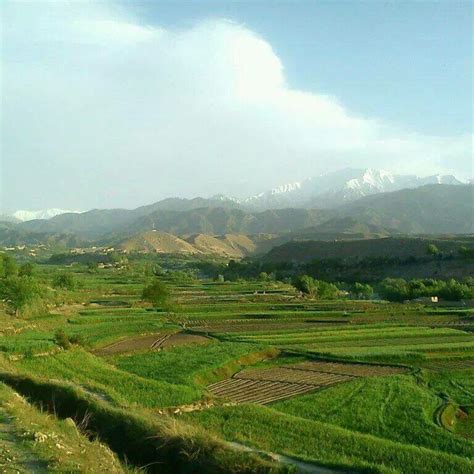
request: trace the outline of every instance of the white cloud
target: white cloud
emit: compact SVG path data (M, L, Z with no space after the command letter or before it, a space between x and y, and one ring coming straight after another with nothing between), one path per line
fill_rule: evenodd
M3 188L7 207L73 206L82 208L96 206L132 206L170 195L208 195L219 192L239 195L253 192L284 182L347 166L359 167L368 166L421 174L440 172L452 172L466 176L472 172L472 136L443 138L426 136L397 130L378 120L354 115L334 98L292 89L286 82L282 63L268 42L244 26L225 20L205 21L183 31L141 25L127 13L90 3L28 5L16 3L4 5L3 116ZM25 186L17 186L20 178Z

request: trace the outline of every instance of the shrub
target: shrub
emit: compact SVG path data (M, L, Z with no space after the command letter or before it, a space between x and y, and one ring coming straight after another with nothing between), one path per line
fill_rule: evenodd
M408 284L405 280L400 278L396 279L390 278L386 278L381 282L379 290L382 297L387 300L397 302L401 302L406 300L410 298L410 292Z
M63 273L55 276L52 283L53 287L63 289L70 290L74 290L76 287L76 282L74 276L68 273Z
M41 297L42 289L34 279L30 277L24 276L19 277L15 276L11 276L0 280L0 296L5 302L12 312L18 315L27 306Z
M58 329L55 334L55 342L56 344L64 349L66 349L70 348L71 344L71 342L67 334L62 329Z
M18 273L19 276L31 276L33 275L34 267L31 263L27 262L20 266Z
M354 289L353 291L357 298L362 299L369 299L373 296L374 292L374 290L372 286L368 284L365 284L357 282L354 285Z
M430 255L436 256L440 254L440 251L436 245L431 243L427 247L427 253Z
M165 306L168 304L169 296L169 292L165 284L158 280L156 280L151 283L145 286L142 292L142 300L152 303L155 306Z
M336 298L341 295L341 291L334 284L326 282L322 280L316 280L311 277L307 275L302 275L304 276L299 277L294 280L293 284L297 289L306 294L310 296L315 297L322 299L331 299Z
M16 263L14 259L8 255L4 254L0 254L0 278L4 278L12 276L15 276L17 273L17 267Z

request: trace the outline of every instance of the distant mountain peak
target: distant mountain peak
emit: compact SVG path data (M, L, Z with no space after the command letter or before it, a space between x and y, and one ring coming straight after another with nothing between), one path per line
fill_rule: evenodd
M69 213L80 213L83 211L71 210L67 210L56 208L46 209L33 211L27 210L18 210L11 214L14 218L24 222L32 220L41 219L49 219L58 215Z
M267 191L239 200L241 205L257 209L292 207L335 207L344 203L353 201L362 197L378 193L390 192L408 188L414 188L428 184L464 184L453 175L435 175L424 177L420 177L413 175L397 175L385 170L372 168L346 168L337 171L305 179L300 182L287 183Z

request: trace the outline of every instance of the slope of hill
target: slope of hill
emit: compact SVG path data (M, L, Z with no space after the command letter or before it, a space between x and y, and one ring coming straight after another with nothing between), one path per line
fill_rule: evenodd
M127 252L150 252L176 254L196 254L201 252L194 247L194 246L174 235L163 232L151 230L147 232L141 233L127 239L118 244L118 248Z
M270 210L256 213L246 212L240 209L208 208L203 208L184 212L157 211L137 220L124 230L128 232L132 229L140 231L156 228L168 232L181 235L198 233L213 234L268 234L281 233L312 226L317 225L327 220L333 213L323 210L290 209Z
M366 258L376 258L380 257L389 258L426 257L428 253L428 245L432 243L442 252L446 254L456 254L462 245L474 247L474 240L436 239L405 237L389 237L387 238L354 240L350 241L292 241L271 249L262 259L267 262L310 262L316 260L338 259L355 261Z
M47 220L34 220L19 224L19 229L40 233L72 233L82 238L96 239L106 237L132 236L136 233L155 229L179 235L200 233L216 235L231 234L279 234L298 231L310 227L317 227L317 233L376 233L389 231L399 233L465 233L474 232L473 217L473 185L443 185L435 184L422 187L372 195L344 205L336 209L321 209L287 208L262 211L247 211L234 207L217 207L218 199L206 207L194 208L195 205L205 204L200 200L170 200L131 210L122 209L94 210L79 214L62 214ZM190 208L186 210L169 210L170 207L176 209ZM349 218L354 221L343 220Z
M366 197L337 209L340 215L345 217L349 216L362 223L394 230L400 233L423 234L447 234L451 233L465 234L474 232L474 185L427 185L416 189L407 189L390 193L385 193Z
M41 244L49 246L54 246L67 248L83 246L85 243L83 239L79 238L73 234L63 233L45 233L28 231L15 224L11 223L0 222L0 246L7 247L12 247L25 245L32 246L36 246Z
M211 254L224 257L233 258L240 258L252 254L256 248L256 244L249 236L238 234L227 234L220 236L215 236L203 234L195 234L186 238L186 241L193 245L199 252L207 255Z

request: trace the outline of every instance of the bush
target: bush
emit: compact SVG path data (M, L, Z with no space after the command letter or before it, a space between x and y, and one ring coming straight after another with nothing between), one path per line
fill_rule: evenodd
M374 291L373 287L370 285L357 282L354 285L353 293L355 294L357 298L362 299L369 299L373 297Z
M299 277L294 280L293 285L300 291L310 296L322 299L332 299L336 298L341 295L341 291L334 284L326 282L322 280L316 280L311 277L307 275L304 275Z
M430 255L436 256L440 254L440 251L437 246L431 243L427 247L427 253Z
M14 259L8 255L4 254L0 254L0 278L6 278L11 276L15 276L17 273L17 267L16 263Z
M27 262L20 266L18 273L19 276L31 276L33 275L34 267L31 263Z
M42 293L42 289L34 279L30 277L24 276L19 277L15 276L9 276L11 277L0 279L0 298L3 299L11 311L18 315L25 308L41 297Z
M82 335L79 334L68 336L63 329L58 329L55 334L54 339L56 344L64 349L69 349L73 345L84 345L84 339Z
M56 344L64 349L66 349L70 348L71 344L71 342L67 334L62 329L58 329L55 334L55 342Z
M160 306L162 307L167 306L169 297L169 292L165 284L158 280L156 280L151 283L145 286L142 292L142 300L152 303L155 306Z
M402 302L410 298L410 292L408 284L405 280L400 278L396 279L390 278L386 278L381 282L379 290L382 297L387 300L395 302Z
M53 287L63 289L70 290L70 291L75 289L76 287L76 282L74 276L68 273L62 273L64 274L59 274L54 277L53 282L52 281Z

